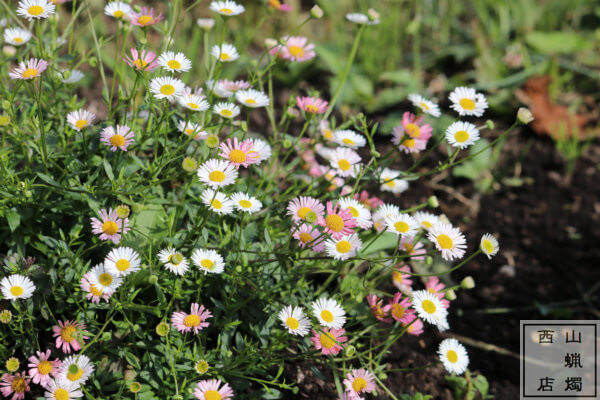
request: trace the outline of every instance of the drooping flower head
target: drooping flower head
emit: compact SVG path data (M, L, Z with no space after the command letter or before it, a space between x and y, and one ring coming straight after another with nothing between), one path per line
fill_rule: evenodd
M202 305L196 303L192 303L190 313L182 312L174 312L172 316L172 326L181 333L193 331L195 335L201 330L210 325L211 324L205 321L212 316L211 312Z
M100 133L101 137L100 141L105 144L104 145L109 147L111 151L115 152L117 149L121 149L123 151L127 151L128 146L134 142L134 138L135 134L130 129L127 125L117 125L116 128L109 126L103 129Z
M125 56L123 60L130 66L138 70L145 71L151 71L157 68L159 65L156 54L151 51L143 50L140 52L135 48L130 48L131 57Z
M13 79L31 80L39 76L43 72L47 69L48 62L42 59L31 58L26 62L20 62L18 66L9 73L9 77Z
M86 329L85 325L75 320L68 320L64 322L58 319L58 325L52 328L54 337L56 337L56 348L62 349L63 353L69 354L72 351L79 351L85 342L85 339L89 338L82 333Z

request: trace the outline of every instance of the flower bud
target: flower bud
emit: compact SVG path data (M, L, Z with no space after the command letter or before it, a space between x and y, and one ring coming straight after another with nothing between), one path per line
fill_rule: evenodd
M475 283L473 277L469 276L466 276L461 282L460 286L465 289L471 289L475 287Z
M531 112L528 108L524 107L520 107L517 113L517 117L518 121L525 125L528 124L534 120L534 118Z
M324 11L317 5L316 5L311 8L310 13L311 17L315 19L319 19L323 17L324 15Z
M211 18L198 18L196 21L198 26L202 29L207 31L213 28L215 24L215 20Z
M427 201L428 205L433 208L435 208L439 207L439 202L437 197L435 196L430 196Z

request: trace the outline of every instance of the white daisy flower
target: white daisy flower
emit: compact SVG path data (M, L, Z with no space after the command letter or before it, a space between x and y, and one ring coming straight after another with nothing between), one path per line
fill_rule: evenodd
M178 98L179 104L188 109L194 111L206 111L209 107L209 103L205 100L203 96L200 96L192 94L186 94Z
M70 84L76 83L78 82L85 77L85 74L81 71L76 69L70 70L66 70L64 69L57 73L59 78L63 83Z
M351 22L361 25L376 25L380 23L380 19L372 20L365 14L359 13L349 13L347 14L346 15L346 19Z
M55 5L50 2L46 0L21 0L18 5L17 11L16 11L18 15L22 16L31 21L33 19L44 19L49 17L49 15L54 14L56 9Z
M340 207L343 209L348 209L351 213L353 217L357 222L358 226L363 229L370 229L373 225L371 213L366 207L357 200L347 197L339 200Z
M434 225L440 221L438 216L428 212L417 211L413 216L420 226L426 230L428 230Z
M336 170L336 174L342 177L354 177L360 169L360 165L361 157L354 151L347 148L339 147L330 154L330 163L332 167Z
M74 130L79 131L84 128L91 125L95 119L95 114L83 109L78 109L80 110L73 111L67 114L67 122Z
M401 171L385 168L381 171L380 178L381 185L380 189L383 191L389 191L396 194L401 193L407 190L409 186L409 184L407 180L400 179L397 177L401 176Z
M412 305L421 319L431 324L435 325L447 323L446 321L448 312L436 295L437 294L432 293L427 290L417 290L412 292Z
M475 89L466 87L457 87L449 94L449 100L453 103L450 107L456 111L461 116L474 116L479 117L483 115L488 106L486 99L484 95L475 91Z
M260 91L253 89L249 89L245 90L240 90L235 93L235 96L238 102L245 106L250 108L254 108L265 107L269 105L269 97L264 93Z
M480 248L483 253L490 259L498 253L499 249L499 244L496 238L490 234L488 232L482 236L480 243Z
M244 12L245 10L244 6L240 5L235 2L230 0L224 1L215 1L211 2L210 6L210 10L218 13L225 16L235 16L240 14Z
M129 4L121 1L112 1L107 4L104 9L104 13L109 16L119 19L123 19L128 17L128 15L133 11Z
M259 160L257 163L257 165L266 160L271 156L272 152L271 146L265 141L261 139L255 138L251 139L250 139L253 145L252 149L257 152L259 153Z
M255 213L259 211L262 207L262 203L257 199L242 192L238 192L231 195L231 199L234 204L235 208L241 211L251 213Z
M445 135L446 139L453 147L457 147L461 149L464 149L474 144L479 138L479 131L476 126L468 122L458 121L451 124L447 129Z
M64 379L58 379L56 380L51 380L47 387L45 387L46 391L45 391L44 395L46 399L51 400L64 399L69 400L83 397L83 393L80 389L80 385L77 384Z
M206 139L208 134L199 124L192 122L188 121L180 120L177 127L180 132L184 133L189 136L193 137L193 139L198 140Z
M444 366L448 372L460 375L466 370L469 363L469 358L465 347L453 338L449 338L442 341L439 346L438 354Z
M418 94L411 94L407 97L412 103L416 107L420 109L425 113L437 118L441 116L441 112L439 106L435 103L431 101L426 99Z
M224 194L220 192L216 192L211 189L206 189L202 194L201 198L203 203L209 207L214 213L225 215L230 214L233 210L234 203Z
M355 149L361 147L365 146L366 140L363 136L357 133L352 130L338 130L334 132L334 141L339 145Z
M169 51L160 55L157 61L159 65L171 72L185 72L190 70L192 65L191 61L181 52L177 53Z
M170 271L178 275L182 276L187 272L189 265L188 261L182 254L172 247L168 247L162 250L158 253L158 257L161 263Z
M58 380L64 379L64 381L78 385L84 384L94 371L95 367L87 356L83 354L78 354L67 357L62 363L59 369L59 373Z
M313 314L318 320L321 325L329 328L338 329L342 328L346 321L345 312L339 303L332 299L322 298L312 303L312 310Z
M461 233L459 229L454 227L450 224L442 222L439 222L430 229L427 236L430 241L435 244L436 248L442 253L442 258L449 261L462 258L465 252L466 246L466 241L465 236Z
M197 174L200 181L213 188L223 187L234 183L238 175L238 169L231 163L229 161L216 159L210 159L198 167Z
M362 246L362 242L357 234L352 234L343 236L338 239L329 238L324 244L326 253L330 256L337 260L345 260L351 257L354 257L361 248Z
M202 270L205 274L208 273L221 274L224 270L225 263L221 255L214 250L196 249L193 253L191 258L193 263Z
M30 278L17 274L4 277L0 282L0 289L5 299L9 300L24 299L31 297L36 287L33 283Z
M310 321L305 315L301 307L295 307L288 305L283 309L279 312L278 317L282 324L288 331L289 333L294 335L305 336L310 330L311 326Z
M218 45L214 45L211 50L211 55L217 59L222 62L232 62L238 59L239 55L236 48L232 44L225 43L220 46Z
M105 269L111 274L122 277L129 275L129 274L140 270L140 259L138 253L128 247L118 247L118 248L111 250L105 259L104 264Z
M403 237L410 237L414 236L417 232L419 228L419 224L413 217L408 214L404 213L397 213L389 216L385 218L385 223L387 227L387 231L394 233Z
M232 103L221 102L215 105L213 111L216 114L220 115L221 117L230 119L234 118L240 114L240 110L238 106Z
M15 46L20 46L28 42L32 38L32 34L28 30L20 28L9 28L4 31L4 38L5 42Z
M155 78L150 81L150 90L154 95L155 98L160 99L168 99L169 101L174 100L182 94L185 88L185 84L181 80L167 76L163 77L159 77Z
M111 273L105 268L104 264L98 264L90 270L89 278L90 284L94 286L95 289L99 291L103 294L111 295L119 288L122 283L122 277L119 275Z

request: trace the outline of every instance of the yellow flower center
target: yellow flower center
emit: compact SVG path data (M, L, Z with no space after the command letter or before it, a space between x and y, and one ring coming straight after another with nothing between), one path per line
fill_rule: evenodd
M133 63L135 67L136 67L139 69L144 69L148 64L148 62L144 60L139 59L135 59Z
M421 304L425 312L429 314L434 314L436 311L436 305L431 300L425 299L427 300L423 300Z
M23 39L19 37L15 37L14 39L13 37L13 41L16 43L22 43L23 41Z
M241 200L240 200L238 204L243 208L249 208L253 205L252 204L250 201L243 199Z
M34 5L28 8L28 12L30 15L37 16L41 15L44 11L44 7L38 5Z
M469 139L469 135L467 131L463 130L462 130L455 132L455 140L460 143L462 143L468 140Z
M162 85L160 89L160 93L164 95L171 95L175 92L175 88L174 86L169 84L164 84L166 85Z
M127 270L130 266L130 262L126 259L119 259L116 263L116 267L118 270L122 272Z
M299 237L301 242L306 243L308 243L312 241L313 239L311 235L307 233L303 232L304 233L300 233Z
M352 387L354 391L358 393L367 387L367 383L365 379L361 377L356 377L352 383Z
M344 227L344 222L342 218L338 215L336 214L332 214L327 216L325 221L327 228L335 232L340 232Z
M319 111L318 107L312 104L310 104L305 106L305 110L310 113L315 114L319 112Z
M333 314L328 310L322 310L320 314L322 319L326 322L329 323L333 322L334 318Z
M452 249L454 246L452 239L447 235L445 234L441 234L437 236L437 241L440 246L444 249Z
M289 45L288 50L292 56L296 58L303 57L305 54L305 52L303 48L299 46L290 46Z
M410 136L414 138L416 138L420 137L420 127L417 125L412 123L408 123L405 127L405 132Z
M22 295L24 293L24 289L20 286L14 286L10 288L10 292L13 296L17 297Z
M124 145L126 140L125 141L125 137L119 134L114 134L116 135L111 136L109 140L111 144L115 147L119 147Z
M257 104L256 103L255 99L249 98L245 100L245 103L255 105L253 104Z
M211 202L211 206L216 209L220 209L222 208L222 204L219 200L215 199Z
M222 182L226 179L226 175L222 171L216 170L209 173L209 180L213 182Z
M145 26L152 23L154 21L153 17L152 17L148 15L143 15L139 17L138 17L137 21L141 26Z
M15 377L11 383L11 387L14 392L17 393L21 393L25 392L26 387L24 378L20 377Z
M453 350L448 350L446 356L449 362L454 363L455 363L458 361L458 357L457 353Z
M327 333L324 333L320 334L319 339L320 343L323 348L329 349L335 346L336 345L335 338L331 335Z
M475 108L475 102L471 99L467 98L463 98L459 102L462 108L466 110L474 110Z
M81 119L76 121L75 126L79 129L81 129L87 125L88 121L83 119Z
M66 389L60 388L58 388L54 393L54 399L57 400L69 400L69 393Z
M189 102L188 101L187 105L189 108L194 109L198 109L199 107L199 105L195 103Z
M403 145L408 148L412 148L414 147L416 143L414 139L407 139L403 141L402 144Z
M45 361L40 361L37 367L39 374L44 375L45 375L49 374L52 370L52 363L48 361L44 360Z
M82 377L84 370L75 364L73 364L69 369L72 367L74 367L73 369L77 368L77 372L73 373L69 372L67 374L67 378L71 381L75 381L79 380Z
M350 169L351 168L351 164L346 159L342 159L338 161L338 166L342 171L346 171Z
M484 240L483 243L483 247L486 253L489 253L493 252L494 248L493 244L488 240Z
M91 292L93 296L99 297L103 295L103 291L97 288L92 284L90 286L90 294Z
M224 14L229 15L233 13L233 10L229 8L222 8L218 11L220 11L220 13Z
M392 307L392 311L391 311L393 316L399 319L403 318L403 317L405 313L405 309L402 305L398 304L393 304Z
M394 228L395 228L397 232L404 233L406 233L409 229L410 228L408 224L406 222L402 221L399 221L394 224Z
M235 149L229 152L229 160L234 163L241 163L245 162L247 157L245 152L241 150Z
M107 221L102 224L102 230L105 234L110 235L115 235L118 231L118 226L116 222L112 221Z
M202 260L201 261L201 266L206 269L211 270L213 269L214 263L212 260L208 259L204 259Z
M292 317L288 317L286 320L286 324L290 329L294 330L298 329L299 325L299 321L296 318Z
M39 73L39 70L34 68L28 68L22 73L22 77L25 79L28 79L36 77Z
M103 273L99 275L98 279L99 283L103 285L104 286L108 286L112 283L113 279L112 275L111 275L108 273Z
M197 315L195 314L191 314L185 317L183 322L186 327L194 327L198 326L201 322L201 318Z
M63 327L60 334L63 341L69 343L76 339L74 337L73 335L76 331L75 327L71 325L70 325Z
M176 70L181 68L182 66L180 62L176 60L169 60L167 64L171 69L175 69Z
M226 60L230 59L230 55L227 53L223 53L223 51L220 55L220 59L222 60Z
M351 213L354 218L357 218L359 216L359 212L354 207L350 206L349 208L348 206L348 209Z
M205 392L204 397L205 400L221 400L222 398L221 394L218 391L214 390L209 390Z
M341 253L346 253L350 251L352 246L351 245L348 241L344 240L337 242L336 245L336 250Z
M124 16L124 12L121 10L116 10L113 14L114 17L117 18L122 18Z

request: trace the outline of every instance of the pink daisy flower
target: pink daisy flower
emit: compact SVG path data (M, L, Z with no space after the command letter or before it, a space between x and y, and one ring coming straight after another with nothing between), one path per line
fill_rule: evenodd
M47 69L48 62L42 59L31 58L26 62L20 62L18 66L9 73L9 77L13 79L18 79L29 80L38 77L41 73Z
M393 321L389 317L390 305L382 306L383 300L379 298L375 294L367 295L366 299L373 314L376 319L383 322L390 323Z
M112 293L107 293L97 289L91 282L91 273L89 272L84 274L80 282L80 286L83 291L87 293L86 296L87 299L94 303L99 304L100 299L104 299L108 303Z
M425 258L426 250L421 242L417 242L417 243L413 245L414 237L402 237L401 241L399 245L399 250L406 252L407 254L411 256L410 260L424 260Z
M450 302L445 298L445 294L441 291L445 288L445 285L439 281L438 277L433 276L428 279L425 287L427 291L435 295L440 300L442 304L445 308L449 308Z
M347 373L346 378L343 383L346 388L347 393L349 393L352 398L357 399L361 399L360 395L365 393L369 393L373 392L376 388L373 375L366 370L361 368L362 369L352 369L352 373Z
M357 222L353 217L351 211L348 209L341 209L337 203L334 207L331 201L327 201L327 212L325 218L321 218L319 224L325 228L323 232L331 234L334 239L339 239L343 236L353 234L354 230L353 228L357 226Z
M296 99L298 107L306 112L310 114L322 114L327 110L328 102L319 98L311 97L297 97Z
M314 58L316 55L313 44L309 44L306 37L296 37L294 36L290 37L286 36L282 38L283 45L277 45L270 50L270 54L275 55L280 58L285 60L303 62Z
M423 327L423 323L416 315L412 314L409 319L409 321L404 326L408 326L407 331L407 333L412 335L417 336L421 335L424 331Z
M293 238L299 240L299 244L303 249L307 246L312 250L316 252L320 252L324 250L324 238L318 238L321 236L321 232L312 226L308 224L303 224L293 233Z
M31 378L34 384L38 384L45 388L49 385L52 380L58 376L60 367L62 363L62 361L58 359L54 360L50 360L51 350L49 349L44 352L36 351L37 357L33 355L29 358L29 362L28 366L29 368L28 374Z
M30 379L26 377L25 371L14 375L11 375L7 373L3 374L0 383L0 391L4 397L8 397L12 395L11 400L17 400L24 399L25 393L30 390L29 383L30 383Z
M195 335L204 328L209 326L210 324L204 320L213 317L210 311L197 303L192 303L190 315L184 312L174 312L172 315L172 324L177 331L182 332L189 332L193 330Z
M323 218L325 209L323 205L316 199L311 197L301 196L296 198L295 198L288 203L287 210L287 215L291 215L294 222L302 221L306 221L308 216L311 212L315 214L313 217L315 222L320 220Z
M130 22L134 25L144 27L152 26L159 22L163 19L162 12L155 17L155 12L153 8L145 7L141 7L139 14L132 10L132 11L129 15Z
M111 147L110 150L114 152L119 148L124 151L127 151L127 147L134 142L134 134L127 125L117 125L116 130L111 126L104 128L101 133L101 137L100 141L104 143L107 146Z
M91 219L92 233L101 235L98 237L102 240L110 240L115 244L119 244L122 234L126 233L129 229L129 218L122 219L118 218L116 209L115 211L110 207L108 213L105 209L101 209L99 213L100 219L93 217Z
M323 328L323 332L319 333L312 329L313 337L310 338L317 350L321 350L323 355L335 355L339 353L344 347L340 344L347 341L347 337L342 335L346 334L343 328L339 329L335 329Z
M79 351L84 343L85 344L84 340L89 338L82 333L85 329L85 325L75 320L63 322L59 320L58 325L52 328L54 337L56 337L56 348L61 348L64 353L68 354L72 351Z
M395 287L404 292L410 292L411 284L412 286L412 281L410 273L411 271L409 265L402 266L404 267L394 269L392 276L392 280Z
M150 51L142 50L140 54L136 48L130 48L131 57L125 56L123 59L128 65L139 70L146 71L151 71L159 67L158 56L154 52Z
M390 315L394 320L399 321L406 324L413 320L412 315L414 315L414 310L409 308L411 305L410 299L406 298L402 299L402 293L397 292L394 297L389 304Z
M252 164L257 164L260 160L260 154L253 149L253 142L250 140L246 140L239 142L237 138L233 138L233 142L230 138L224 143L220 144L221 151L219 155L228 160L238 168L241 166L247 167Z
M197 383L196 388L194 391L194 395L197 399L204 400L226 400L232 398L234 393L232 389L227 382L223 382L219 379L213 379L211 380L203 380ZM224 384L221 386L222 382Z

